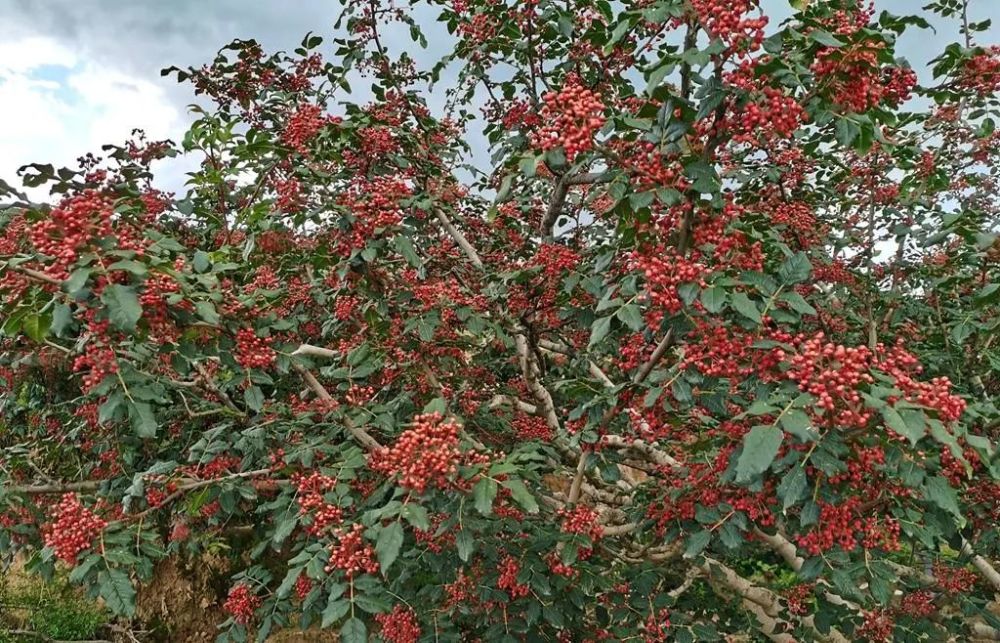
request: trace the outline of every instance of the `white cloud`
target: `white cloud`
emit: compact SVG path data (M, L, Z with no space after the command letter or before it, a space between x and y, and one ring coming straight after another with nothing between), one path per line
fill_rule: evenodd
M57 166L74 166L76 158L88 152L99 153L101 144L125 142L134 128L144 129L150 138L178 138L184 128L184 115L168 98L162 88L146 79L137 78L89 58L82 52L73 51L51 38L26 35L0 43L0 177L17 186L16 168L30 162L52 163ZM45 198L45 190L32 190L28 193L35 199Z

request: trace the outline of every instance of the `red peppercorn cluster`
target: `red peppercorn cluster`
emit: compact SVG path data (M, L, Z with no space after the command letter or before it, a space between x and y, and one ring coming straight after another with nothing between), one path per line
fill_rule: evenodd
M802 583L791 588L785 593L785 597L788 610L790 613L798 616L804 616L812 612L813 595L815 583Z
M300 601L305 599L312 590L313 588L313 582L307 575L303 573L296 579L294 590L296 596Z
M896 387L903 391L906 399L937 411L943 421L956 421L962 416L967 405L965 400L951 392L951 383L948 377L938 377L925 382L916 380L912 374L918 374L923 370L917 358L904 349L900 340L879 363L880 368L895 379Z
M544 151L562 147L568 162L572 163L577 155L592 149L594 135L605 123L603 112L605 107L599 95L584 86L578 76L570 75L559 92L547 92L543 97L540 121L546 124L532 138L533 146Z
M94 189L87 189L76 195L68 197L59 203L51 212L47 218L32 225L28 230L29 238L37 251L54 259L53 265L48 269L51 275L60 279L68 277L70 269L81 252L90 247L100 238L108 236L112 233L111 222L114 209L114 204L111 198Z
M51 548L57 558L71 565L76 565L79 554L90 546L106 527L107 523L83 505L75 494L65 494L53 510L53 521L42 528L45 545Z
M975 55L968 60L961 71L958 80L959 86L976 91L979 95L984 97L993 95L1000 90L1000 46L992 46L983 53Z
M115 374L118 370L118 365L115 352L110 348L94 343L87 346L84 353L75 358L73 365L73 372L87 371L82 380L82 389L86 394L99 385L107 375Z
M282 213L293 214L302 210L303 206L303 198L300 182L294 178L276 181L274 186L277 197L275 203L276 209Z
M511 424L519 439L525 441L537 440L545 442L553 439L554 434L552 429L543 418L536 416L520 414L512 420Z
M263 369L270 367L275 363L276 353L271 346L272 338L259 338L252 329L240 329L237 333L235 355L236 360L244 369L259 368Z
M292 481L296 485L300 516L311 515L311 522L305 530L312 535L317 536L323 533L330 526L341 522L343 515L343 510L338 506L328 502L324 499L324 494L334 488L336 484L335 479L317 472L313 472L307 476L299 474L293 474Z
M894 622L888 613L882 609L865 613L863 624L857 630L857 634L865 640L874 643L888 643L893 640Z
M459 448L459 424L444 419L440 412L414 416L412 428L403 432L392 448L384 448L372 458L370 465L374 469L388 475L398 475L400 486L422 493L430 486L444 488L449 485L449 480L457 471L457 462L461 456Z
M324 126L330 122L330 117L324 117L322 107L318 105L305 104L298 107L289 118L282 135L282 142L305 156L309 153L308 144L320 131Z
M671 627L670 614L669 610L665 608L650 613L643 625L643 639L644 643L665 643L670 640L669 633L669 628Z
M859 544L868 550L878 548L887 551L895 551L899 549L900 526L896 521L888 518L882 519L870 516L862 519L861 512L862 502L860 497L855 496L848 498L838 505L820 501L820 518L817 525L810 532L800 535L797 540L800 547L810 555L817 556L838 546L844 551L849 552L855 549Z
M363 533L364 527L359 524L355 524L349 529L339 528L332 532L336 541L330 547L330 558L324 570L328 573L337 570L342 570L349 579L360 573L365 573L373 575L378 573L379 568L374 549L364 541Z
M580 534L588 537L593 541L599 540L603 534L602 528L598 522L599 517L597 511L590 507L581 505L568 509L562 509L558 511L558 515L562 518L561 530L565 533L572 534Z
M552 551L546 558L550 571L554 574L568 578L574 578L579 572L570 565L563 563L558 553Z
M338 232L337 252L346 258L355 250L363 249L378 231L394 227L402 221L403 213L399 203L412 195L412 190L402 178L389 176L379 176L371 178L356 177L346 191L338 197L337 204L350 214L350 229L345 232Z
M375 618L381 628L379 635L387 643L417 643L422 633L415 613L411 608L398 604L389 614L378 614Z
M750 18L746 15L759 6L757 0L692 0L691 4L704 28L714 37L719 38L732 50L753 52L760 48L764 39L764 31L769 21L767 17Z
M806 112L795 98L784 94L781 90L765 86L762 97L747 104L737 117L738 121L734 125L734 141L752 143L759 137L766 139L777 137L790 138L806 119Z
M675 314L683 308L683 303L678 292L678 287L685 283L697 283L704 286L703 278L707 271L703 265L686 257L678 255L676 251L665 247L658 247L634 254L633 260L637 268L643 272L647 282L648 296L652 303L663 308L669 314Z
M979 578L976 572L969 569L958 567L950 567L941 563L935 563L932 572L938 586L947 593L952 594L960 594L969 592L975 585Z
M817 397L817 404L835 424L844 427L864 427L873 415L872 411L864 407L859 390L860 385L873 383L874 379L869 371L872 365L872 353L867 347L848 347L825 341L824 333L820 332L813 337L800 344L798 352L791 357L791 366L786 375L789 379L798 383L799 389Z
M508 555L501 563L499 568L500 574L497 583L498 588L505 590L512 600L524 597L530 592L530 588L526 585L522 584L517 581L517 577L520 571L519 561Z
M231 615L236 623L245 625L252 621L256 610L261 604L261 598L254 593L248 585L244 583L240 583L232 588L223 606L224 610Z
M923 589L906 594L902 599L899 606L899 612L912 618L927 618L934 614L938 608L934 605L935 595L931 590Z

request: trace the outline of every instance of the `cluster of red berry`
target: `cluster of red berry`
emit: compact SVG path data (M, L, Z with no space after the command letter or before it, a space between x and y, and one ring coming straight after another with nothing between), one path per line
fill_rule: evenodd
M461 455L458 447L459 439L459 425L444 418L439 412L414 416L412 428L403 432L391 448L384 448L372 457L370 467L387 475L398 475L400 485L420 493L424 492L428 486L447 487L451 477L457 472L457 463Z
M375 618L381 627L379 635L386 643L417 643L421 634L421 629L417 620L416 615L412 609L398 604L389 614L378 614Z
M298 107L289 117L282 135L282 142L301 154L305 155L309 153L308 144L332 119L328 116L324 116L322 107L314 104L305 104Z
M520 572L520 566L517 560L511 556L506 556L499 566L500 574L497 583L498 588L505 590L512 600L524 597L530 592L530 588L526 585L518 582L517 577Z
M657 610L653 610L646 619L643 626L643 639L644 643L665 643L670 640L669 634L669 630L671 626L670 612L667 608Z
M360 573L365 573L373 575L378 573L379 567L373 547L365 542L363 534L364 528L361 524L353 524L350 529L338 528L333 533L335 540L330 546L330 558L324 570L328 573L337 570L342 570L349 579Z
M335 479L317 472L313 472L307 476L296 473L292 475L292 480L297 489L297 498L300 516L311 515L311 522L306 529L312 535L317 536L323 533L330 526L341 522L343 515L343 510L338 506L327 502L323 495L337 484Z
M758 0L692 0L691 4L697 15L699 21L712 36L721 40L732 50L750 52L757 51L762 45L764 38L764 31L769 21L767 17L762 15L757 18L750 18L746 16L759 5Z
M541 122L546 124L532 136L533 146L545 151L561 147L564 151L567 161L572 163L577 155L592 149L594 136L606 122L603 113L605 107L599 95L584 86L579 77L572 75L567 77L562 89L557 92L547 92L543 97L544 103L541 110Z
M872 643L888 643L893 640L894 622L889 613L885 610L874 610L865 613L863 622L856 632L858 636Z
M84 353L74 358L73 367L73 372L87 371L82 380L82 389L86 394L100 384L107 375L117 373L118 365L115 352L109 348L93 342L86 347Z
M67 197L54 208L47 218L32 225L28 230L29 238L38 252L54 259L48 271L54 278L63 279L69 276L70 268L81 253L99 239L111 235L112 231L111 221L114 210L114 203L110 197L94 189L86 189L75 195Z
M76 494L65 494L53 510L53 521L42 528L45 545L51 548L57 558L71 565L75 565L79 554L90 546L106 527L107 523L82 504Z
M271 346L272 338L259 338L253 330L244 328L237 332L236 341L235 360L245 369L259 368L263 369L268 368L274 364L277 354Z
M798 383L799 389L816 397L818 406L831 416L832 421L843 427L865 427L872 416L872 411L864 407L859 389L860 385L873 383L874 379L870 372L872 364L872 352L866 347L850 347L826 341L822 331L799 345L797 353L791 356L787 378Z
M604 533L598 521L599 516L596 510L587 506L579 505L570 509L560 509L557 513L562 518L561 529L564 533L585 535L594 541L599 540Z
M223 606L223 609L232 616L235 622L240 624L245 625L252 621L256 610L261 604L261 598L254 593L248 585L244 583L239 583L231 589Z

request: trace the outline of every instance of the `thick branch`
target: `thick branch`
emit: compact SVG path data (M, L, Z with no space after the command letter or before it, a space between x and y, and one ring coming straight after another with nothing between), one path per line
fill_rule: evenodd
M327 403L335 400L310 371L300 364L294 364L293 366L303 379L308 387L322 400ZM367 432L364 428L356 426L344 415L343 420L345 426L356 440L369 450L377 450L382 448L381 444Z

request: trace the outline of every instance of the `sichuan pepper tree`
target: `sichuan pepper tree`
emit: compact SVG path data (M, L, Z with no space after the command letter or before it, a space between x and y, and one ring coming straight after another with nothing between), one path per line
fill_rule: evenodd
M159 560L228 548L234 566L219 640L240 641L290 627L335 627L343 640L716 640L732 632L774 640L964 640L999 636L990 601L1000 585L998 428L1000 243L997 239L997 98L1000 51L975 39L986 27L963 0L936 0L919 16L897 17L851 0L798 2L788 22L771 23L753 0L657 0L613 6L606 1L348 3L334 49L310 34L293 54L266 55L254 41L235 41L205 68L167 69L203 100L182 143L136 140L81 159L79 169L25 166L24 184L51 187L51 204L10 207L3 217L0 551L32 551L31 568L46 575L61 567L126 619ZM894 51L899 34L932 26L961 23L956 37L919 77ZM387 33L427 47L424 30L453 51L432 68L390 52ZM178 153L199 161L182 194L164 194L152 168ZM370 102L351 102L351 83L371 84Z

